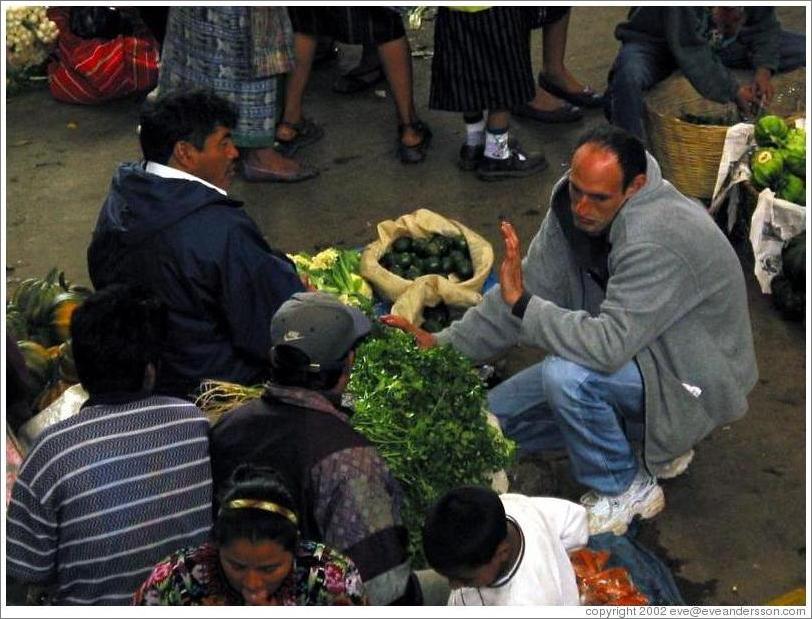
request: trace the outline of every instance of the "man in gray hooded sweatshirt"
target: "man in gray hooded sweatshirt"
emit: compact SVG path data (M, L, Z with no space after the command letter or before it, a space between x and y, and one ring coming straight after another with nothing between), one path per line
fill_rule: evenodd
M743 272L733 249L707 212L663 179L658 165L635 136L615 127L598 127L578 140L568 173L553 188L551 206L523 261L518 240L511 223L501 224L507 250L500 272L500 285L489 290L481 304L468 310L462 319L434 336L391 316L383 321L414 333L421 345L449 344L475 361L486 361L520 342L547 350L545 359L508 379L490 392L489 403L507 435L517 440L523 451L567 450L575 479L592 490L581 499L589 511L590 533L623 533L636 514L650 519L664 507L664 496L655 476L675 476L688 465L693 446L716 427L745 415L746 397L758 379ZM640 461L635 453L634 442L643 443Z

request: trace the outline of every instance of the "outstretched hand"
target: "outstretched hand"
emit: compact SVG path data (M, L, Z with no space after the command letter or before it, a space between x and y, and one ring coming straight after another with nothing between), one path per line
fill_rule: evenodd
M521 251L520 242L515 230L511 223L505 220L501 224L500 228L505 244L505 255L500 268L500 287L503 300L511 307L520 299L524 292L521 258Z
M380 316L380 322L388 326L398 328L405 332L410 334L414 337L419 348L425 349L433 347L437 345L437 339L433 334L418 327L403 317L391 314Z

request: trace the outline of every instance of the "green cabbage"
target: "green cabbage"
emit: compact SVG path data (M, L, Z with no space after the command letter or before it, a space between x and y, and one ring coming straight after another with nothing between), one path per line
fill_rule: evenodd
M761 147L775 146L779 147L783 146L788 131L788 127L786 123L781 117L774 115L767 115L762 117L756 122L755 129L755 137L757 144Z
M781 151L784 161L785 169L797 176L804 178L806 173L805 157L806 149L806 139L805 130L798 128L792 128L787 134L784 148Z
M750 162L750 166L754 183L759 190L768 187L776 188L783 171L783 158L779 151L772 148L760 148L755 151L751 157Z
M779 181L779 189L777 196L780 198L805 207L805 184L803 180L793 174L785 172Z

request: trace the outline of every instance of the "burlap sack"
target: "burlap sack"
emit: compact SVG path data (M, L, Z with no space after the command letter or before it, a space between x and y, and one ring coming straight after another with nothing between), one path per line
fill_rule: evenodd
M392 307L391 313L405 318L417 326L421 326L423 322L423 307L433 307L442 302L449 306L468 307L478 304L482 299L481 294L462 287L437 274L432 274L417 278L398 298Z
M402 236L409 236L413 238L424 238L436 233L447 235L463 235L467 242L474 271L473 277L464 281L456 281L456 277L452 275L448 282L462 291L479 292L492 268L494 260L493 248L487 240L457 221L451 220L427 209L420 209L412 213L404 215L395 220L386 220L378 224L377 229L379 238L371 243L364 249L361 259L361 275L374 286L379 295L394 302L415 282L397 276L380 265L378 261L394 240Z

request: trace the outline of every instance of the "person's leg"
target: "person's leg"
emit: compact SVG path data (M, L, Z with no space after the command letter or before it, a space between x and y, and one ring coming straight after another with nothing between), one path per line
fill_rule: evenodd
M573 475L578 482L606 495L616 496L628 489L637 474L639 465L633 448L624 431L624 420L642 422L644 418L644 395L642 377L636 363L630 362L614 374L604 374L555 356L549 356L542 362L541 375L542 387L568 451Z
M609 76L609 85L606 95L609 119L615 125L624 129L644 140L643 111L643 101L645 92L670 74L674 69L674 61L667 49L663 46L636 42L622 44Z
M542 378L543 362L533 365L515 374L489 391L488 396L488 408L498 419L505 435L516 441L521 453L531 453L563 450L565 446L563 437L558 428L548 402Z
M780 42L780 52L778 72L790 71L799 67L805 66L806 56L806 38L805 34L782 30Z
M302 121L303 117L302 103L304 94L310 75L317 42L316 37L300 33L294 33L295 66L293 70L288 76L285 95L285 103L282 121L277 128L277 138L283 141L290 141L296 137L296 131L292 126Z
M584 90L584 85L572 75L566 67L564 62L565 58L570 12L568 10L559 20L542 25L542 50L543 54L542 63L542 74L549 80L569 92L580 93Z
M414 105L412 67L409 42L405 36L379 45L378 51L383 68L393 95L399 125L403 127L400 137L401 142L406 146L415 146L423 141L424 137L423 133L414 125L417 119Z
M518 147L515 140L511 141L509 134L510 110L489 110L485 135L484 155L477 169L477 176L482 180L495 180L525 177L543 171L547 166L547 162L543 155L531 155L526 153Z

